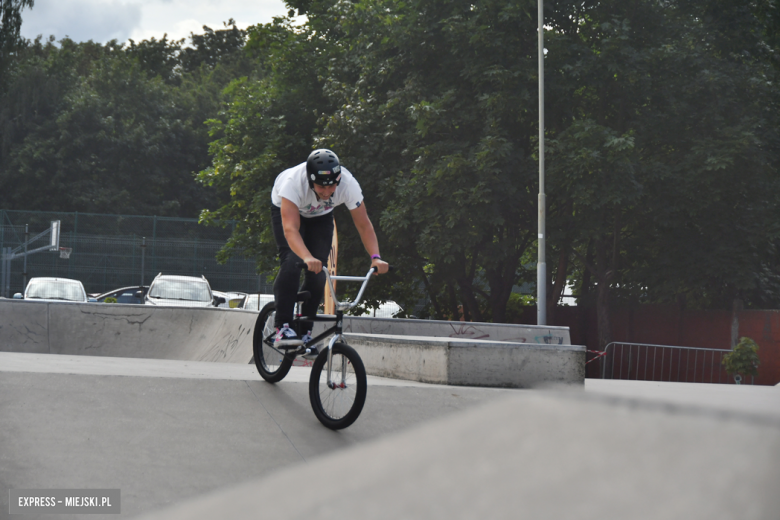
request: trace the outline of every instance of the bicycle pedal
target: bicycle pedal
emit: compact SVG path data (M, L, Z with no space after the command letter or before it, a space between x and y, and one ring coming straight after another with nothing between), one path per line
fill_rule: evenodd
M319 354L319 350L315 347L310 347L312 348L306 348L305 352L302 357L308 360L312 360L316 359Z

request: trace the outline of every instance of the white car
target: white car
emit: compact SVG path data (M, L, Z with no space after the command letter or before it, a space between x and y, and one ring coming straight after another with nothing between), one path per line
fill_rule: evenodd
M97 301L93 298L88 298L82 283L78 280L64 278L48 277L35 277L30 279L23 295L17 292L14 296L15 299L19 299L43 301L72 302L86 303L90 301Z
M248 294L244 302L243 309L259 311L263 309L266 304L274 301L274 294Z
M216 306L225 301L223 297L215 297L207 280L203 277L182 276L176 275L164 275L160 273L152 282L144 299L146 304L153 305L197 307L207 307Z
M397 314L403 310L401 306L394 301L389 300L379 304L379 309L373 309L363 312L363 314L358 314L359 311L355 310L349 313L354 316L369 316L379 318L394 318Z
M238 309L243 308L247 294L240 292L229 292L213 291L213 295L216 297L222 297L225 301L217 306L219 307L225 308Z

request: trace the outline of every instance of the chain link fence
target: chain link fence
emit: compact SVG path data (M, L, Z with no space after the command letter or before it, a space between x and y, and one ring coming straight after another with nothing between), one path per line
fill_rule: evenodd
M0 210L0 250L22 246L25 240L25 224L29 228L29 239L48 229L54 220L61 221L60 246L73 249L68 259L61 258L57 252L41 252L27 256L27 278L49 276L80 279L88 293L100 293L123 287L150 283L158 273L194 276L205 276L214 290L254 293L272 293L272 284L267 282L266 275L256 273L256 259L235 257L221 265L216 262L216 255L232 233L233 224L229 222L226 228L199 225L196 219L80 213L40 212ZM24 291L24 259L18 258L11 262L10 294ZM41 242L29 245L29 249L46 244Z

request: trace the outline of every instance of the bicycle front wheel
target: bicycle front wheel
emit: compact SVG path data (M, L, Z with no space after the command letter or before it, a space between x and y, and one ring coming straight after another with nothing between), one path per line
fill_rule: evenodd
M359 416L365 403L367 388L366 372L362 361L356 351L351 347L343 343L334 343L332 357L332 381L328 383L328 350L324 349L316 359L312 367L309 385L310 401L315 414L322 424L331 429L338 430L350 426Z
M267 303L260 313L256 324L253 339L253 345L254 361L259 373L267 382L274 383L282 380L288 373L292 365L293 359L282 351L273 347L273 341L275 334L275 302Z

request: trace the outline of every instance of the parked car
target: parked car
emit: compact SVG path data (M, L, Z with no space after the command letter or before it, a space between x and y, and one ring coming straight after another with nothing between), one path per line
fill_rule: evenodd
M150 286L133 286L112 290L112 291L100 294L95 297L96 301L103 304L107 298L116 298L116 303L131 304L144 304L145 302L144 298Z
M20 299L44 301L77 302L83 303L97 301L93 298L89 298L84 288L82 283L78 280L64 278L46 277L33 277L29 281L23 295L17 292L14 296L15 299Z
M171 275L164 275L160 273L152 282L145 296L145 304L154 305L200 307L216 306L225 301L223 297L215 297L206 278L202 277Z
M382 302L377 309L371 309L370 311L366 311L360 314L358 310L351 311L350 314L354 316L369 316L379 318L394 318L397 314L403 310L401 306L394 301L388 300L389 301Z
M243 306L247 297L247 293L237 292L229 292L213 291L214 297L220 297L224 298L225 302L218 305L217 307L238 309L243 308Z
M248 294L245 300L242 309L260 311L268 303L274 301L274 294Z

